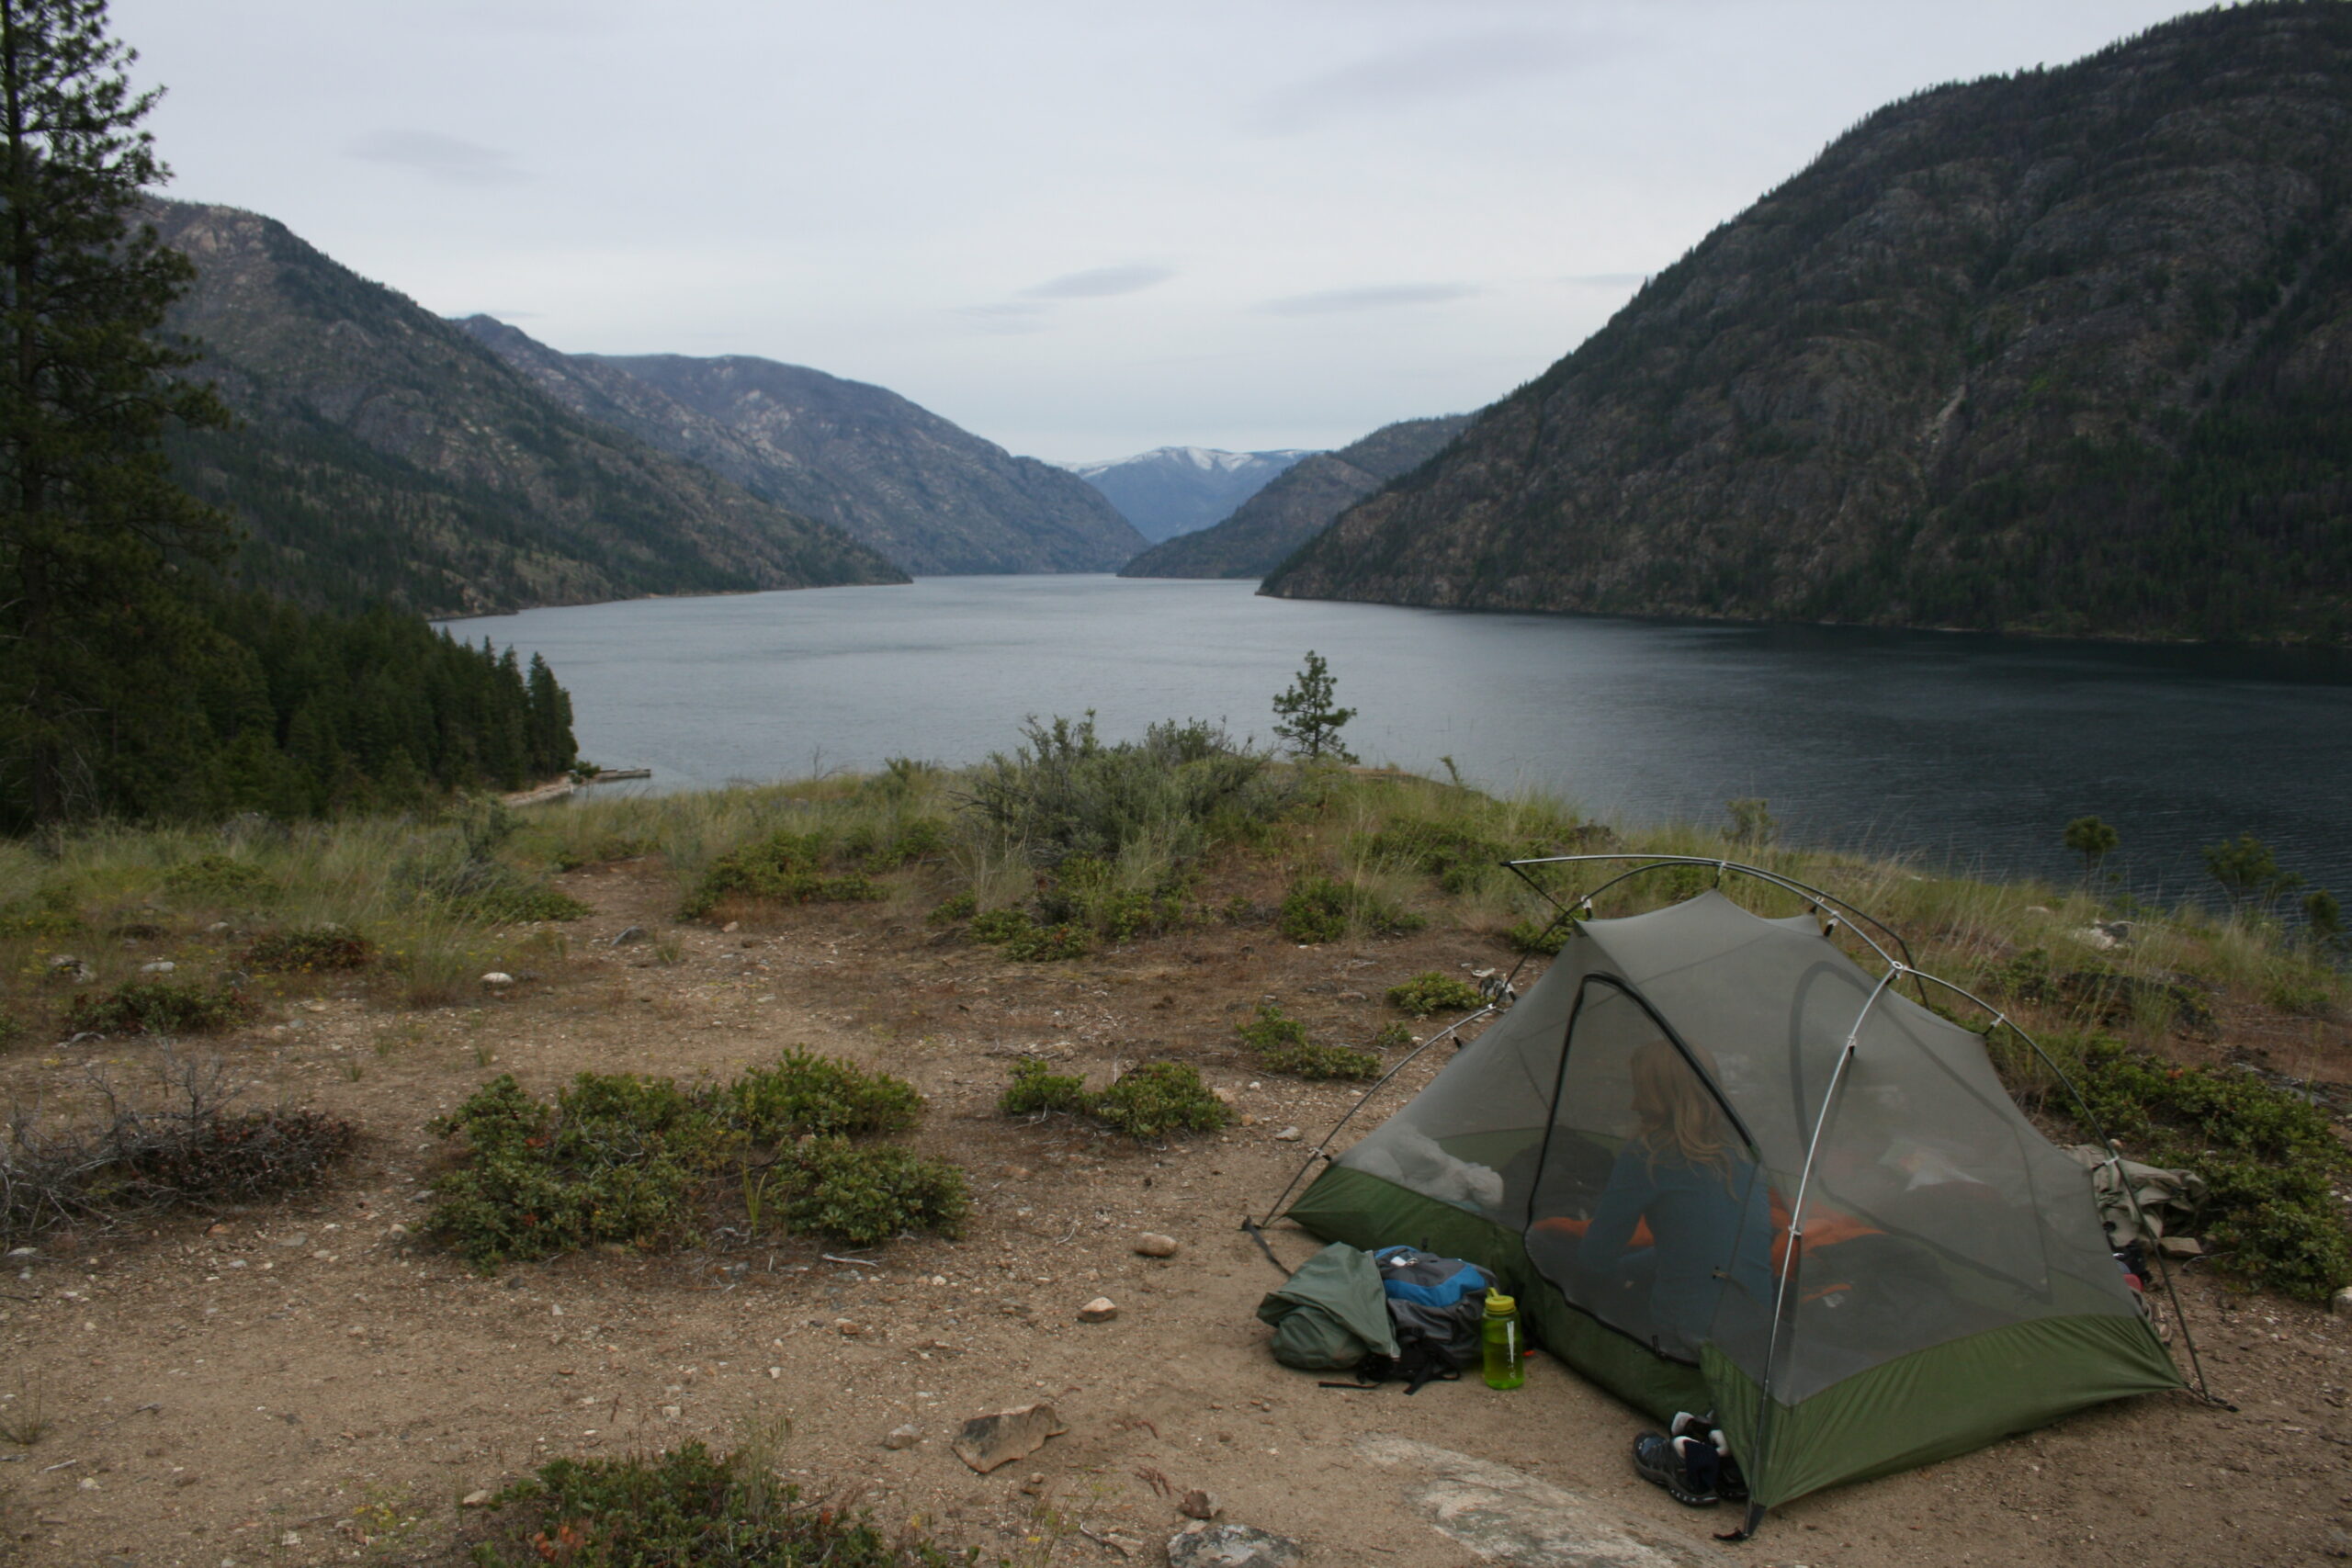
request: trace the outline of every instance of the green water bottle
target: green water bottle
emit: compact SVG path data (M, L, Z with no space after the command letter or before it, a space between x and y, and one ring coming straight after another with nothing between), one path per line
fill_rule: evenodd
M1500 1390L1515 1389L1524 1384L1523 1352L1520 1317L1514 1299L1491 1289L1487 1293L1482 1335L1484 1380L1489 1387Z

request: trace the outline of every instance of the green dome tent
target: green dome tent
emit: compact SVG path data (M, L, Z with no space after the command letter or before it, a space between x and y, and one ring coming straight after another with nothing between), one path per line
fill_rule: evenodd
M1543 1347L1661 1422L1678 1409L1715 1412L1752 1488L1751 1529L1764 1509L1830 1485L1934 1461L2098 1402L2184 1386L2111 1253L2086 1172L2032 1127L1996 1079L1981 1037L1894 992L1895 981L1919 973L1895 958L1883 980L1857 965L1815 916L1765 919L1713 891L1638 917L1582 920L1545 975L1403 1108L1325 1168L1287 1213L1317 1235L1368 1248L1405 1242L1482 1262L1509 1281Z

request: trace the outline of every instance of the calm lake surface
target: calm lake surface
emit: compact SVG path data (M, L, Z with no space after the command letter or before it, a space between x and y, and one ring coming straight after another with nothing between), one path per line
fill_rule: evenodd
M458 635L545 654L572 695L582 753L607 766L651 766L658 786L683 787L875 767L892 755L960 764L1013 746L1024 716L1096 713L1106 738L1130 738L1158 718L1201 716L1265 738L1272 695L1288 685L1309 648L1329 660L1342 703L1361 710L1344 736L1364 760L1438 773L1450 754L1467 780L1498 789L1539 787L1615 820L1721 819L1727 798L1763 796L1793 839L1912 852L1964 867L2068 874L2076 864L2058 843L2065 820L2097 813L2123 835L2116 864L2140 892L2177 897L2206 886L2198 846L2248 830L2273 844L2283 864L2352 898L2352 660L2341 655L2046 642L1967 635L1668 624L1604 618L1469 614L1258 598L1252 583L1155 581L1085 575L927 579L901 585L620 603L447 623Z

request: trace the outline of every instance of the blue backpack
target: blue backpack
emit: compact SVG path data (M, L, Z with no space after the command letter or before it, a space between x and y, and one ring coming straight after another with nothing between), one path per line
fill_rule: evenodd
M1435 1376L1460 1371L1476 1363L1481 1355L1480 1336L1487 1292L1496 1285L1495 1276L1477 1264L1403 1246L1394 1246L1376 1250L1373 1256L1380 1272L1393 1329L1399 1346L1399 1363L1427 1363Z

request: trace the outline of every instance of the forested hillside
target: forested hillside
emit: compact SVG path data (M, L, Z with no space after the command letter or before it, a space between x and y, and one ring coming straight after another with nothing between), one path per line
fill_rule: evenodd
M1395 422L1337 451L1310 455L1270 481L1222 521L1206 529L1169 539L1139 556L1121 570L1122 577L1262 578L1353 503L1428 460L1469 424L1469 415Z
M356 606L382 600L426 614L458 614L635 596L905 581L894 565L843 535L561 407L447 322L341 266L271 220L233 209L156 201L149 210L164 241L197 264L197 285L172 311L170 326L200 341L206 358L191 374L213 381L243 422L235 430L186 434L172 443L177 474L198 496L232 513L251 533L239 564L243 581L318 605Z
M356 615L311 612L258 592L215 592L192 585L184 596L183 662L167 686L130 667L102 693L111 721L93 730L71 773L72 815L85 818L201 820L248 811L284 820L357 809L416 807L459 789L512 789L563 773L576 761L570 699L548 666L535 656L526 670L513 650L464 645L404 613L381 608ZM0 768L0 832L31 825L23 776Z
M1799 175L1707 238L1574 353L1487 412L1444 457L1349 512L1268 581L1270 593L1480 608L1574 610L2019 629L2087 635L2352 641L2352 6L2296 0L2191 15L2065 67L1933 89L1872 114Z

